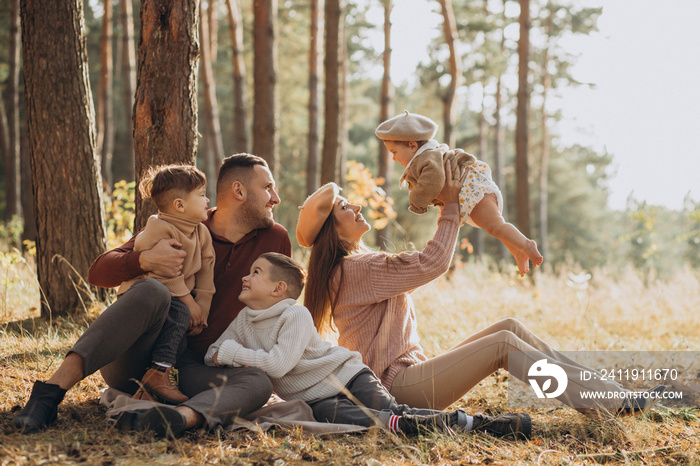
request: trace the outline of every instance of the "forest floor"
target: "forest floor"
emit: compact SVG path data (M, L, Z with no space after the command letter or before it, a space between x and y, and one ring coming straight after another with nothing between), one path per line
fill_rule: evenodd
M301 429L277 429L264 433L191 431L178 440L157 439L146 433L121 433L110 426L97 397L105 385L98 373L90 376L69 392L58 410L58 422L41 434L23 435L12 430L11 418L26 402L34 379L45 380L60 364L62 357L104 306L96 306L87 313L49 323L39 317L0 324L0 464L261 464L290 465L312 463L365 465L392 464L576 464L603 463L700 464L700 423L697 404L672 408L659 406L644 416L591 420L564 406L526 410L533 418L533 435L530 441L502 440L483 434L432 434L410 437L373 430L364 433L322 436L307 435ZM631 273L615 274L593 270L591 280L582 275L538 273L534 282L473 265L458 269L413 293L423 345L429 355L439 354L491 323L508 316L515 317L555 347L566 350L673 351L686 352L700 349L700 273L686 270L664 280L649 276L642 279ZM450 408L495 414L512 410L508 400L509 374L501 370L484 380Z

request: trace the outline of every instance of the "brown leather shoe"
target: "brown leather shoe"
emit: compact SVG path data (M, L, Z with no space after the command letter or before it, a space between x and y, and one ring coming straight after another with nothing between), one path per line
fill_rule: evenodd
M132 398L152 401L156 401L167 404L176 405L188 400L188 397L181 393L178 388L178 373L177 369L170 367L152 366L145 373L140 382L140 388Z

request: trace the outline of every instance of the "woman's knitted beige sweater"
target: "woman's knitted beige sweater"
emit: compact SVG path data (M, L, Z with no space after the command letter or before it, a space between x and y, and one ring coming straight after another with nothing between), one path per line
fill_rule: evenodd
M371 368L389 391L396 375L406 367L427 359L419 343L416 318L413 303L409 295L411 291L439 277L448 270L455 249L459 227L459 204L451 203L443 208L438 219L438 227L433 239L429 241L423 251L390 255L375 252L348 256L334 271L331 280L331 290L341 290L332 314L339 333L338 344L362 354L363 362Z

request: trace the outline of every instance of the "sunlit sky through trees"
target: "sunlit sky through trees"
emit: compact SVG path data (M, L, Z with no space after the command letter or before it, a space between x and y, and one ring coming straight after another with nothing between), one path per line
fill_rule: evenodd
M653 0L577 0L576 5L604 8L598 23L599 31L587 36L570 36L560 44L578 58L572 73L578 81L595 85L559 91L560 96L551 102L551 109L562 108L563 120L554 128L563 144L579 143L613 154L610 207L623 210L630 193L637 200L676 209L682 209L684 197L689 193L695 201L700 200L700 124L700 27L700 2L689 0L671 0L660 2ZM427 45L434 38L442 35L438 1L418 0L396 0L392 17L392 78L397 85L403 82L415 83L414 74L418 63L427 61ZM382 8L375 8L370 21L381 24L383 16ZM375 39L378 51L384 49L380 28ZM518 5L510 1L514 10L508 14L517 18ZM517 39L517 25L511 33ZM503 3L494 1L496 8Z

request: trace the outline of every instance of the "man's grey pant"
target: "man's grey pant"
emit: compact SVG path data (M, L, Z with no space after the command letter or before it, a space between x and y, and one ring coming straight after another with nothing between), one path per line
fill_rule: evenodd
M356 425L367 427L377 426L386 427L391 416L404 414L430 416L434 418L435 422L455 427L459 426L457 413L450 413L427 409L412 408L406 405L398 404L394 398L385 388L373 372L367 368L356 375L346 386L343 393L308 404L312 409L315 419L320 422L338 423Z
M152 348L162 329L170 308L170 293L167 288L155 279L139 280L96 319L78 340L70 351L80 355L84 360L83 372L85 377L100 369L104 379L109 386L128 393L135 393L138 387L135 381L140 380L151 361ZM189 407L203 416L209 428L229 424L237 416L244 416L264 405L272 394L272 385L267 375L258 368L221 368L206 366L201 359L188 350L178 362L180 377L180 390L191 399L182 404Z

